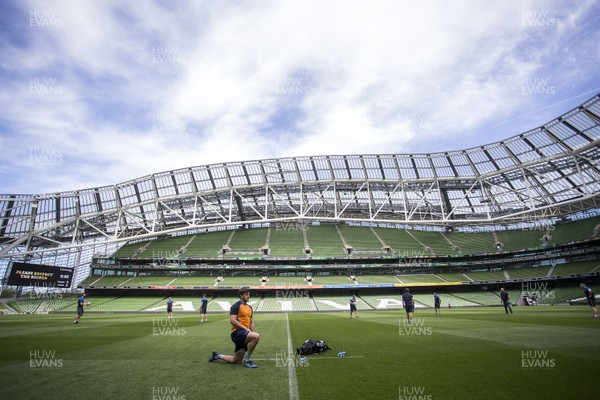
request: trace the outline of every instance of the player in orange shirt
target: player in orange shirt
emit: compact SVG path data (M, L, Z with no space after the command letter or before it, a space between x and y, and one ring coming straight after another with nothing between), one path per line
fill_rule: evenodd
M257 368L251 358L253 352L260 339L260 334L254 331L253 312L252 307L248 304L250 296L250 289L247 287L243 287L238 290L240 300L230 307L231 338L235 345L234 355L223 355L214 350L209 360L210 363L216 360L222 360L227 363L238 364L242 362L245 352L246 356L244 362L244 366L250 368Z

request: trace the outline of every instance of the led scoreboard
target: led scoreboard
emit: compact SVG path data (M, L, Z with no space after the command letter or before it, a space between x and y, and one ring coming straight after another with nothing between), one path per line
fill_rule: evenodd
M73 270L68 268L37 264L14 262L8 278L7 285L22 286L52 287L63 288L70 288L72 279Z

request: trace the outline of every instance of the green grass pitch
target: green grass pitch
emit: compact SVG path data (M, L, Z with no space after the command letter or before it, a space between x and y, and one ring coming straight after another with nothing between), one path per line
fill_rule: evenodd
M65 314L6 316L0 317L0 386L3 399L168 399L172 400L215 399L412 399L568 399L597 397L600 389L600 320L593 320L589 306L515 308L515 314L506 316L501 308L486 308L442 310L442 317L434 317L432 310L416 310L414 325L406 325L401 312L359 312L360 319L349 319L347 313L323 313L255 314L256 329L262 337L253 357L259 369L250 369L207 360L214 348L229 355L232 351L227 315L209 315L209 322L202 325L198 314L176 314L170 323L164 315L118 314L85 314L78 325L72 324L73 316ZM309 356L305 365L287 354L308 338L325 340L334 350L317 356ZM339 351L346 351L346 357L336 357Z

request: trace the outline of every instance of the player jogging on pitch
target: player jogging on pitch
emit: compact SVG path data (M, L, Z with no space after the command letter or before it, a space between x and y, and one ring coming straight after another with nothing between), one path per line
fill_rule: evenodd
M208 361L222 360L227 363L234 364L240 364L246 352L246 358L244 362L244 367L251 368L258 368L251 359L252 353L260 339L259 333L254 331L253 313L253 309L248 303L250 296L250 289L247 287L241 287L238 292L240 300L230 307L231 338L235 345L234 355L223 355L214 350Z
M357 308L356 306L357 300L355 295L354 295L349 299L350 311L350 318L352 318L352 314L354 313L355 317L358 318L357 312Z
M435 292L433 293L434 297L434 300L435 316L440 316L441 300L440 296Z
M201 306L200 310L201 314L201 323L203 322L207 322L207 311L208 299L206 298L206 294L203 294L203 296L201 300Z
M174 302L173 301L171 297L169 296L167 299L167 315L168 315L167 319L172 319L173 305Z
M405 292L402 296L402 300L403 306L406 312L408 324L412 324L413 322L414 302L412 294L410 292L409 288L405 288Z
M506 292L504 288L501 288L501 294L500 292L501 301L503 304L507 316L510 310L510 314L513 314L512 306L510 302L510 297L507 291Z
M596 305L596 301L595 296L591 288L584 284L585 283L580 283L580 287L584 290L584 294L588 302L588 303L592 309L594 314L593 317L594 319L598 319L598 309Z
M86 304L85 299L86 295L84 292L78 300L77 307L77 314L74 321L73 322L74 324L78 324L81 317L84 313L84 306L88 306L92 303L91 302L87 302Z

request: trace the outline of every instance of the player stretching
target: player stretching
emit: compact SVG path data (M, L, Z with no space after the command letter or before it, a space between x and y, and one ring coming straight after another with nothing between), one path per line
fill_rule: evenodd
M349 299L350 311L350 318L352 318L352 314L354 313L355 317L358 318L357 312L357 308L356 306L357 300L355 295L354 295Z
M168 320L172 319L173 305L174 302L173 301L170 296L169 298L168 296L167 303L167 308Z
M77 314L74 321L72 322L75 324L79 323L79 320L84 313L84 306L88 306L92 303L91 302L87 302L86 304L85 299L86 295L85 293L78 299L77 308Z
M440 316L440 312L441 300L440 296L435 292L433 293L434 297L434 300L435 316Z
M513 314L512 306L510 302L510 297L508 293L509 292L506 292L504 288L501 288L501 292L500 296L506 313L508 315L509 310L511 315L512 314Z
M246 358L244 362L244 367L251 368L258 368L251 359L252 353L260 339L260 334L254 331L253 313L253 309L248 303L250 296L250 289L247 287L241 287L238 292L240 300L230 307L231 338L235 345L234 355L223 355L214 350L208 361L222 360L227 363L236 364L240 364L246 352Z
M588 302L588 303L592 309L594 314L593 317L594 319L598 319L598 309L596 305L596 301L595 296L593 293L592 289L583 283L580 283L580 288L584 289L584 294Z
M207 322L207 309L208 299L206 298L206 294L203 294L203 298L201 300L201 310L200 308L201 316L201 322Z
M405 310L406 311L408 324L412 324L413 322L414 302L412 294L410 292L409 288L405 288L405 292L402 296L402 300L403 306Z

